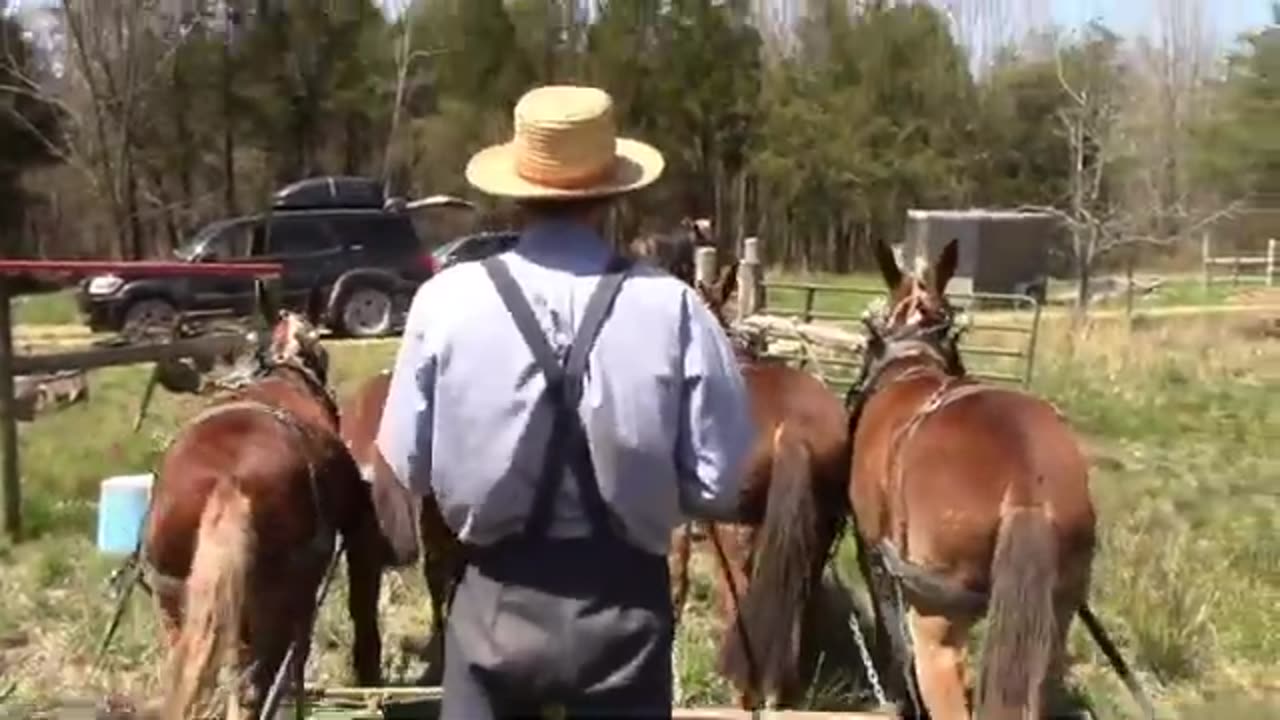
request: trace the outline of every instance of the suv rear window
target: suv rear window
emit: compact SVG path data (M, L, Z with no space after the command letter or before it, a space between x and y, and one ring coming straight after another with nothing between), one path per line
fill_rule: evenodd
M411 221L406 217L379 215L370 214L365 216L356 216L352 215L328 218L328 220L345 245L359 247L365 251L380 254L412 254L420 252L420 244Z

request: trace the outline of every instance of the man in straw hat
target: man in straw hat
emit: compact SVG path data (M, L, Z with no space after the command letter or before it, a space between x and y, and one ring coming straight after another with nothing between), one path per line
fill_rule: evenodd
M733 520L741 467L755 433L742 378L724 332L690 287L661 271L631 264L615 255L598 232L611 199L653 183L665 167L661 153L642 142L616 137L610 96L595 87L550 86L533 89L516 104L514 139L474 155L466 170L468 182L484 192L518 201L529 220L515 249L479 263L464 263L443 271L418 291L409 314L378 438L378 448L399 479L417 493L433 492L447 521L468 549L467 567L458 585L446 627L443 718L465 720L533 714L553 707L574 717L670 717L673 625L667 555L671 531L688 516Z

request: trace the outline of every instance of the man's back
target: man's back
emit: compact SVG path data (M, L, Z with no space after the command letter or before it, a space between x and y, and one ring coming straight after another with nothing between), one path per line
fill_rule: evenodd
M735 360L722 332L691 288L663 272L636 266L628 275L590 353L580 411L601 493L624 527L626 539L655 554L665 554L671 528L687 513L729 518L736 508L738 479L734 474L747 450L753 430ZM430 448L431 486L448 521L465 541L485 545L520 531L526 519L549 440L551 405L544 400L545 379L480 263L468 263L446 270L421 289L409 317L399 364L418 362L423 355L433 358L426 372L395 374L429 381L430 425ZM611 252L592 231L571 223L543 223L527 232L515 251L500 256L533 309L550 344L564 358ZM561 483L549 534L562 537L587 535L589 528L572 481ZM401 479L410 475L394 464L414 442L385 433L379 444ZM387 414L413 415L417 408L388 406ZM417 491L426 479L413 478ZM406 427L403 421L383 427Z

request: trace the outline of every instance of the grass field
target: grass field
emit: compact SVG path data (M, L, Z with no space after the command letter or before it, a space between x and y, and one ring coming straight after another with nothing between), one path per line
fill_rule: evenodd
M13 322L17 325L53 325L74 324L80 322L74 296L69 290L62 292L19 297L13 301Z
M1200 277L1193 275L1167 276L1162 287L1148 296L1137 299L1137 307L1142 308L1173 306L1246 303L1268 293L1256 282L1247 282L1237 286L1220 280L1208 288L1202 287ZM19 325L74 325L80 322L73 294L66 292L20 297L14 303L14 324ZM878 291L882 286L882 281L877 273L841 274L817 272L808 273L770 270L767 274L768 279L781 282L856 286ZM818 294L813 308L820 312L859 312L871 295ZM803 307L803 294L798 290L779 289L769 292L769 303L796 308ZM1072 281L1053 280L1049 290L1050 296L1072 290ZM1102 308L1124 307L1123 297L1100 304Z
M1280 419L1280 340L1260 336L1256 317L1154 319L1135 325L1100 321L1073 333L1061 319L1045 322L1034 389L1055 401L1085 437L1091 453L1103 541L1096 564L1093 600L1156 696L1163 717L1280 717ZM8 702L41 705L75 694L153 692L160 661L150 606L139 594L101 673L91 673L93 651L113 606L104 582L117 561L98 556L92 547L96 485L104 476L148 470L179 420L199 407L200 402L159 392L140 434L129 432L146 376L144 368L102 370L92 375L91 400L20 428L29 541L17 546L0 546L0 699L15 682ZM715 676L709 582L705 572L698 576L680 635L681 687L687 705L719 704L730 700L725 684ZM399 649L396 639L427 627L429 611L417 572L389 575L384 586L385 663L392 679L412 680L422 667ZM1134 716L1125 695L1081 630L1073 631L1073 681L1102 718ZM343 617L340 581L321 616L309 678L315 683L345 683L350 630ZM340 392L389 363L394 343L334 345L333 358ZM853 577L849 547L838 556L844 578ZM828 689L816 700L831 705L839 693ZM0 700L0 718L11 715Z

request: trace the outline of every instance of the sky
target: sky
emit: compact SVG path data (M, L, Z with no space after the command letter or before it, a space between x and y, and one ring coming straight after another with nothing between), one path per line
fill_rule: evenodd
M1039 8L1035 15L1043 17L1046 4L1050 21L1061 27L1076 28L1093 19L1099 19L1119 34L1130 37L1149 29L1154 22L1156 4L1172 0L1021 0L1026 6ZM1271 19L1271 0L1191 0L1191 4L1201 4L1205 9L1208 28L1215 40L1224 45L1231 45L1241 33L1266 25ZM0 0L0 8L12 12L24 6L39 7L51 5L53 0ZM411 0L375 0L392 16L408 4ZM938 4L961 6L967 4L965 0L935 0ZM1019 0L996 0L996 4L1017 4ZM982 0L966 0L970 3L982 4ZM795 0L773 0L781 3Z
M1066 27L1078 27L1096 17L1118 34L1130 36L1149 29L1155 18L1154 7L1160 0L1050 0L1052 18L1055 24ZM1271 0L1205 0L1204 5L1210 29L1218 41L1230 44L1242 33L1265 25L1271 21Z

